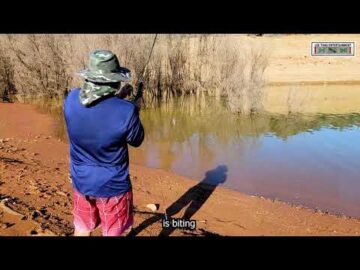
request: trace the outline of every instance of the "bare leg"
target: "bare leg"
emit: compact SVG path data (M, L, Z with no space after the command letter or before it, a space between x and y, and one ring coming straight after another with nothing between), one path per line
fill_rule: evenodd
M130 227L123 232L122 236L126 236L131 233L132 229L133 229L131 225Z
M91 232L90 231L86 232L87 231L83 232L85 231L79 231L75 230L74 235L75 236L79 236L86 237L91 236Z

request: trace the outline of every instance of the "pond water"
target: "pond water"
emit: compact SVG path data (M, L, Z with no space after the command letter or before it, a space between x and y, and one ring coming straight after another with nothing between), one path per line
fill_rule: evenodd
M294 114L290 115L264 114L256 116L240 116L232 114L224 109L221 102L196 102L183 100L175 103L141 111L141 116L146 132L146 139L141 147L130 151L131 161L138 164L169 170L199 181L204 178L205 173L223 164L228 168L227 179L222 185L247 194L259 195L337 214L360 217L360 114L356 113L338 115L334 114Z

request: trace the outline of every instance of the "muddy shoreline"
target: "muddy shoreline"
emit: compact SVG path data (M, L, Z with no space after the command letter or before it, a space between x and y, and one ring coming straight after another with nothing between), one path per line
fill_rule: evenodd
M54 137L53 122L50 116L38 113L31 105L0 103L0 199L2 207L0 209L0 235L35 235L60 235L64 236L72 234L71 195L71 185L68 179L68 145ZM338 216L298 206L293 206L283 202L247 195L219 186L212 190L207 199L199 204L191 218L197 220L197 229L193 231L175 230L170 236L207 236L284 235L358 235L360 231L360 220L343 216ZM198 200L199 194L203 194L204 190L197 181L163 170L144 167L131 163L130 172L134 190L135 216L135 236L158 236L161 230L162 213L171 205L177 209L173 217L180 217L185 213L189 203ZM161 205L157 213L150 212L145 206L150 203L157 203ZM100 235L99 229L94 235Z

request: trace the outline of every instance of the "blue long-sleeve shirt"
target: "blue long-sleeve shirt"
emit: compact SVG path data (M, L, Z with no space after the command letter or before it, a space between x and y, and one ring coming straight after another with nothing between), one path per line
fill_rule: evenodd
M126 192L131 188L131 184L129 174L129 160L127 143L135 147L140 146L144 138L144 130L140 120L137 108L130 102L114 96L106 98L95 105L88 107L81 104L79 98L80 88L71 90L64 102L64 113L70 145L70 171L74 188L84 195L99 197L110 197L119 195Z

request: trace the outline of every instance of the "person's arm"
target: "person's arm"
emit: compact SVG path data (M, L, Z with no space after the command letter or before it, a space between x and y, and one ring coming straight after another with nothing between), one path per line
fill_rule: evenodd
M128 84L124 85L121 89L119 93L119 94L116 95L122 99L127 99L135 105L138 110L142 109L141 108L141 104L143 93L143 83L141 82L140 81L136 89L136 93L134 93L134 89L132 85Z
M133 86L129 84L127 84L123 86L120 91L118 95L121 99L124 99L131 96L133 92Z
M128 144L129 144L134 147L136 147L140 146L144 139L144 129L141 122L139 115L139 110L134 107L132 114L129 121L127 135L126 139Z
M130 100L136 107L139 111L141 109L141 105L143 97L143 89L144 85L142 81L141 80L138 84L136 89L136 93L134 93Z

